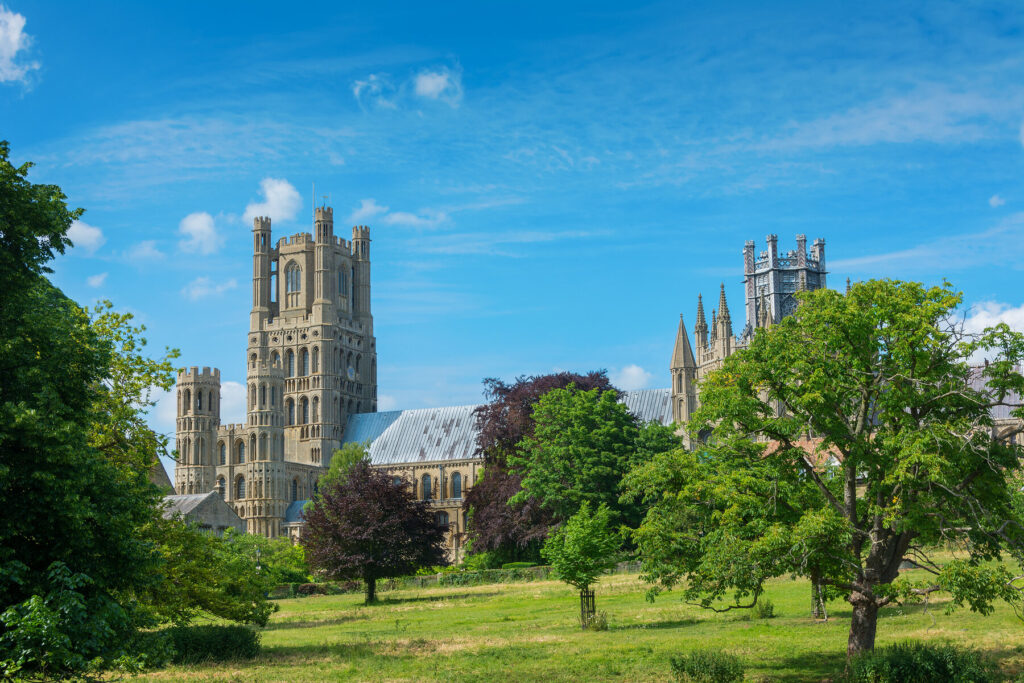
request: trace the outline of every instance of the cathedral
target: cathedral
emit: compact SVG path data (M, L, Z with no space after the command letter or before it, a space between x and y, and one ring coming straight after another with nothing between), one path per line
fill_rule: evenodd
M332 209L324 206L315 210L314 235L304 232L272 243L270 218L254 218L253 247L252 305L246 353L247 414L243 424L220 424L220 370L194 367L178 374L175 489L178 494L198 494L216 491L233 506L249 532L275 537L283 534L288 504L308 498L335 449L340 447L349 415L376 412L377 386L376 347L370 303L370 238L368 227L354 226L351 241L335 236Z
M720 288L718 304L712 311L710 328L707 323L702 297L698 294L694 339L692 345L681 314L670 365L672 405L672 420L681 426L689 420L698 407L697 385L707 374L721 366L724 359L736 351L747 347L757 329L767 327L796 310L796 292L824 288L826 283L824 239L816 239L808 252L805 235L796 235L797 248L781 256L778 252L777 235L767 236L767 249L755 255L755 241L746 241L743 251L746 324L738 337L734 335L724 284Z
M449 559L458 561L464 548L466 523L462 500L482 472L483 461L476 453L476 405L377 412L377 357L371 309L370 236L368 227L354 226L350 241L335 236L332 208L315 208L314 231L272 241L270 218L256 217L253 228L252 306L246 348L247 410L244 424L220 423L220 370L194 366L178 374L175 489L178 496L205 500L212 491L238 514L247 532L298 540L303 525L302 510L329 464L333 451L348 442L368 443L371 464L409 486L414 496L429 503L438 524L445 528ZM692 344L681 318L671 359L671 388L623 392L620 399L642 422L685 423L697 408L697 382L732 353L748 345L756 329L767 326L796 309L795 292L825 287L824 240L816 239L808 252L804 236L797 235L797 249L780 256L775 235L768 236L767 249L756 256L754 242L747 242L743 251L747 323L738 337L734 335L723 284L709 327L699 295Z

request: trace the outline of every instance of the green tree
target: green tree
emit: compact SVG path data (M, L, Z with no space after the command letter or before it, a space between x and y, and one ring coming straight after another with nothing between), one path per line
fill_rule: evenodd
M943 588L951 593L952 602L987 614L995 600L1019 598L1006 565L990 562L1009 550L1018 561L1024 533L1014 516L1007 478L1019 470L1020 447L992 437L991 406L1010 405L1017 416L1024 414L1012 392L1024 391L1024 379L1014 368L1024 354L1024 338L1001 325L972 340L955 323L954 313L962 297L947 286L927 288L915 283L872 281L855 285L847 297L827 289L804 294L795 314L756 335L749 349L733 355L701 384L701 406L691 425L694 436L708 436L695 453L677 449L640 466L626 478L627 494L653 504L634 536L643 558L645 579L657 583L652 593L682 583L685 598L711 609L753 607L768 578L785 575L808 575L846 598L853 607L848 653L873 648L879 607ZM899 566L909 556L931 574L929 581L912 583L899 578ZM957 550L956 560L940 565L928 553L940 543ZM971 369L967 359L981 348L997 357L983 369ZM729 604L718 602L731 593Z
M617 391L581 391L572 385L564 389L554 389L544 394L533 409L534 433L521 441L517 450L509 454L508 461L513 472L522 478L522 490L510 500L513 504L529 498L535 499L559 521L570 519L586 501L596 508L602 504L608 507L616 521L634 525L640 521L639 507L632 502L620 503L621 481L626 472L638 462L679 443L668 428L655 424L640 427L636 419L618 399Z
M349 442L334 450L328 469L319 479L319 489L344 483L350 470L359 462L369 462L369 443Z
M590 589L600 576L613 567L617 561L622 539L614 529L611 511L603 502L593 513L589 502L584 502L578 511L562 525L554 529L542 548L541 553L551 565L559 579L579 590L581 599L581 627L586 628L595 614L595 602L586 600Z
M288 538L269 538L256 534L250 534L232 529L228 529L223 538L227 551L244 559L259 560L260 573L267 584L271 587L284 583L308 582L310 572L305 557L303 545L292 544Z
M58 187L32 184L26 179L30 165L12 166L7 143L0 146L0 359L0 554L0 674L75 675L83 661L96 668L123 661L124 648L135 622L132 604L120 596L153 582L160 555L138 531L154 518L159 492L148 481L147 472L132 469L129 458L109 457L92 441L112 418L105 413L109 396L121 390L115 386L118 348L90 320L88 314L45 279L46 262L70 244L66 234L72 220L82 212L68 210ZM51 637L62 641L75 656L59 656L56 651L32 650L30 658L17 649L25 628L37 627L42 619ZM65 600L83 606L82 610L53 607ZM75 615L90 614L87 628Z

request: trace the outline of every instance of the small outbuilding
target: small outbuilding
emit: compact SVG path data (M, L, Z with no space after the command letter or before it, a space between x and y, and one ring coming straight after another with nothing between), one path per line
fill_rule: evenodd
M204 494L170 495L164 498L165 507L163 513L164 519L179 516L186 522L196 525L200 531L221 537L228 528L233 528L242 533L246 532L246 524L220 496L218 492L212 491Z

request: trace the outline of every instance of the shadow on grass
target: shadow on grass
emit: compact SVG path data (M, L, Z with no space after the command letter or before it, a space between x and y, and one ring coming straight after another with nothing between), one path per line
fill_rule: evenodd
M266 626L261 630L268 631L292 629L317 628L316 627L337 625L353 621L370 619L368 614L356 613L351 615L339 616L320 619L272 622Z
M703 622L701 620L690 618L681 619L623 625L622 626L612 625L609 630L646 630L669 629L679 628L696 625Z
M424 602L439 602L453 600L473 598L483 598L496 596L502 593L498 591L492 592L460 593L454 593L431 596L426 596L402 598L382 597L375 602L369 605L359 605L369 608L409 603Z

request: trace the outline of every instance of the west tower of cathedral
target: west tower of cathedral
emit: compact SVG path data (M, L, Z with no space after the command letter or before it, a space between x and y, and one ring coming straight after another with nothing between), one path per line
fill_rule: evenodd
M245 521L248 532L274 537L282 534L286 510L291 503L309 498L334 449L340 447L351 414L377 412L377 360L370 301L370 239L368 227L354 226L351 242L335 236L331 207L315 208L314 234L300 233L272 243L270 218L254 218L252 300L246 357L247 414L245 424L220 424L220 372L216 369L192 367L178 375L176 492L192 495L217 490Z
M723 283L720 288L717 307L712 310L710 328L707 323L702 295L698 294L694 339L692 344L681 315L670 365L673 420L680 424L687 423L699 405L697 383L711 371L720 367L724 359L736 351L748 347L757 329L770 326L795 311L797 303L795 297L797 291L825 288L826 282L824 239L816 239L808 252L805 235L796 235L797 248L783 255L778 254L778 238L775 234L767 236L767 249L755 255L755 241L746 241L743 251L746 324L738 336L734 335Z

